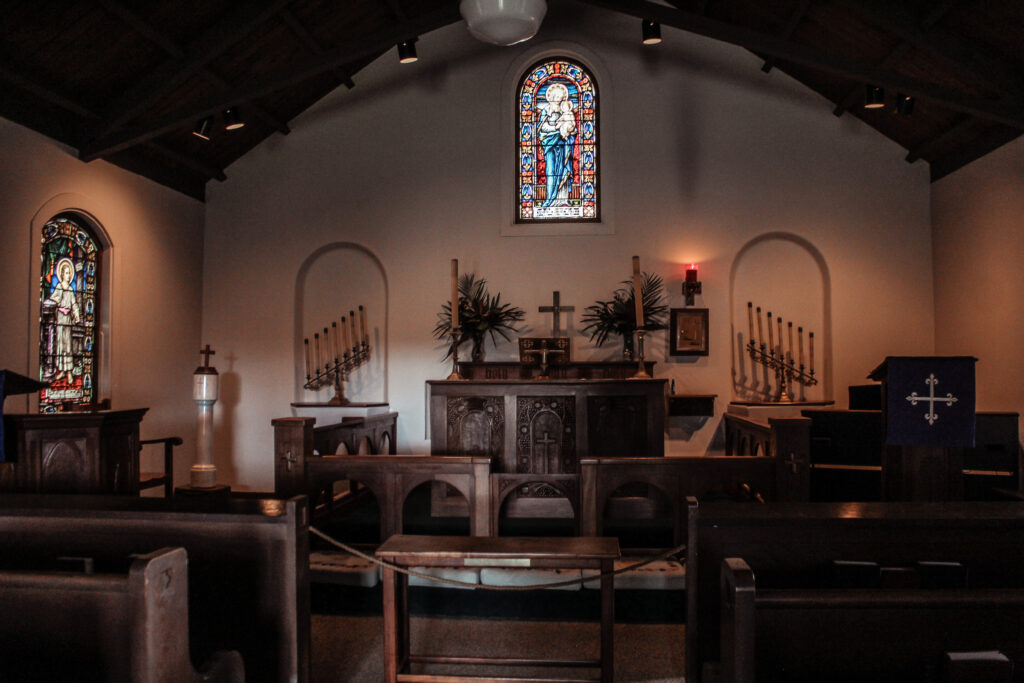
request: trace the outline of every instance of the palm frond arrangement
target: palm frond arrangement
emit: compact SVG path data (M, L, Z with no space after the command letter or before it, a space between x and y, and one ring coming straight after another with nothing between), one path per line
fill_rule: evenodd
M507 303L502 303L500 292L492 296L488 291L486 278L477 279L472 272L460 276L458 285L459 299L459 325L457 329L457 339L449 344L447 353L444 359L451 357L456 347L468 341L472 341L472 351L474 360L482 357L486 337L490 336L492 343L497 343L497 334L507 340L511 340L509 333L518 331L513 324L522 320L525 314L522 309ZM451 302L446 302L438 316L438 322L433 331L434 337L439 340L452 340Z
M600 348L611 334L622 335L627 349L632 349L632 335L636 329L635 298L631 280L624 280L609 300L600 300L585 309L582 319L584 326L582 330ZM663 303L664 287L663 279L659 275L644 272L641 281L641 299L644 321L643 330L665 329L668 306Z

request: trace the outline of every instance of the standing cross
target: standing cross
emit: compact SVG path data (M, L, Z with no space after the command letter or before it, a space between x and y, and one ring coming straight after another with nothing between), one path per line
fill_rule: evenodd
M551 312L553 315L553 332L552 336L556 338L560 336L560 313L564 311L569 312L574 311L574 306L560 306L560 291L553 291L553 302L551 306L543 306L539 307L539 312Z
M215 351L211 349L209 344L206 344L204 349L199 350L201 355L205 356L204 361L203 367L208 369L209 365L209 358L211 355L215 355Z

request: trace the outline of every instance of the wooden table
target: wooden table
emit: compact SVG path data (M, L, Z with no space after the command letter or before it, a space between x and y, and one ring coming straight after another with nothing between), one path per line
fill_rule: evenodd
M412 663L479 664L600 668L600 678L592 680L610 683L613 679L614 575L614 562L620 555L618 539L599 537L469 537L396 535L389 538L376 552L376 556L399 567L513 567L598 569L601 573L601 637L599 659L551 659L451 656L411 653L408 605L408 575L383 566L383 599L385 679L388 683L439 680L435 677L409 674L406 669ZM447 676L443 680L463 677Z

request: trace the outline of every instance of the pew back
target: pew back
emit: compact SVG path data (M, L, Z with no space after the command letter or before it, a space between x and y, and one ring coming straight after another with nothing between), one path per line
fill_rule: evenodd
M699 681L703 662L719 660L719 572L723 558L742 557L751 565L765 588L816 586L824 566L836 560L874 561L884 566L905 567L920 561L960 562L968 568L972 588L1008 588L1024 586L1024 504L980 502L913 503L770 503L761 507L716 503L700 504L694 499L688 500L687 597L687 681Z
M238 650L242 655L250 681L309 681L308 518L305 499L225 500L198 503L178 497L174 499L14 494L0 497L0 555L18 555L27 562L62 555L92 557L97 562L111 562L131 554L144 554L165 546L181 546L188 552L189 642L196 661L206 660L217 650Z

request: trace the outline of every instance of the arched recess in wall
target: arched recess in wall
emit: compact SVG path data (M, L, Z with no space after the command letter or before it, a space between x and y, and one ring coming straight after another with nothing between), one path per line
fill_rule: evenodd
M343 315L348 326L354 311L358 330L361 322L358 306L363 306L366 314L366 328L370 349L369 359L349 373L344 386L345 398L354 403L388 402L387 362L388 284L385 270L379 258L367 248L355 243L339 242L320 247L307 257L299 269L296 280L294 329L293 333L295 402L324 403L334 397L334 388L327 387L314 391L306 390L306 356L304 340L309 338L311 351L314 347L314 334L321 334L321 355L326 356L323 340L323 328L329 328L332 336L339 333Z
M100 208L86 196L73 193L62 193L45 202L33 215L30 226L29 254L28 319L29 343L26 350L30 377L40 377L40 319L41 253L44 226L57 216L67 216L89 231L102 252L102 257L98 262L98 280L101 284L96 309L94 349L95 375L94 400L115 399L112 395L114 369L112 365L114 357L112 332L116 306L114 295L118 253L99 215ZM30 394L28 411L39 411L39 394Z
M769 345L768 312L772 315L771 341L777 351L781 343L788 360L790 352L796 365L803 359L806 372L811 369L811 346L810 333L814 333L813 346L813 370L817 384L812 386L792 385L789 390L795 401L833 400L832 371L831 284L828 266L822 253L805 238L790 233L773 232L758 236L746 243L737 254L730 270L730 317L733 393L734 400L762 401L776 398L779 386L776 373L752 361L746 347L752 332L755 343ZM753 325L749 316L748 301L754 306ZM761 307L761 327L757 321L756 307ZM782 317L782 337L780 341L778 320ZM790 321L793 341L790 347Z

